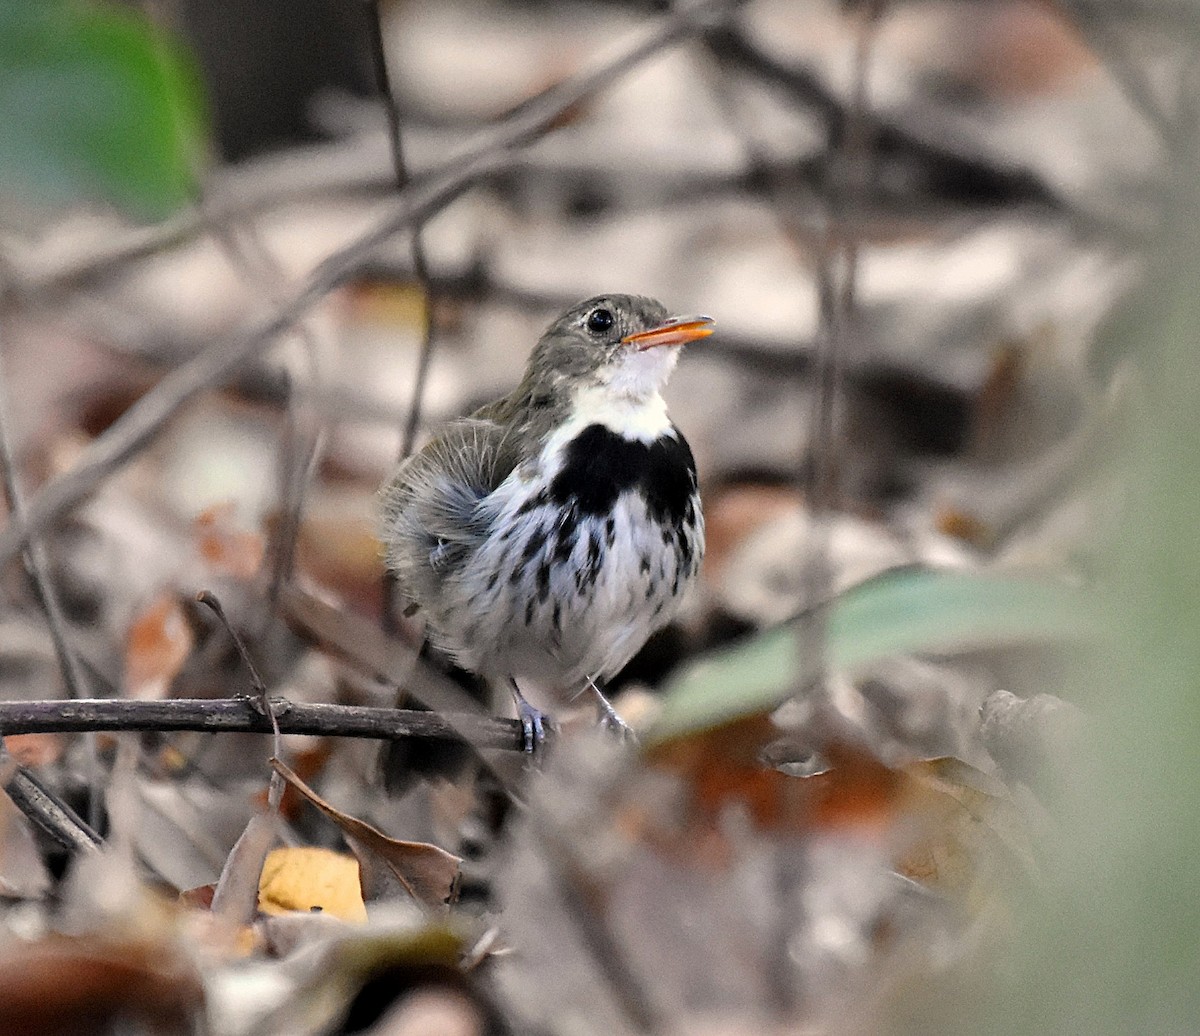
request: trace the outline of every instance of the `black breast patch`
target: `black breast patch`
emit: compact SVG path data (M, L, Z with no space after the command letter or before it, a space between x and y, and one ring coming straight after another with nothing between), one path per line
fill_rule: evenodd
M668 433L648 443L627 439L600 424L586 426L567 446L564 463L550 486L550 500L563 507L574 506L580 514L607 515L622 492L637 489L644 496L650 516L661 523L673 525L694 519L692 498L697 482L695 463L690 448L682 435Z

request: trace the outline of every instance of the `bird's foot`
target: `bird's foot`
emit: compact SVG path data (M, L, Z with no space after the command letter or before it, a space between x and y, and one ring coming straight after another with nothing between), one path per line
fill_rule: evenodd
M637 744L638 738L636 733L611 706L606 710L601 708L600 713L599 724L603 729L613 735L622 743Z
M638 740L636 733L621 717L594 681L589 681L588 686L596 700L599 717L599 724L601 728L610 733L623 743L637 744Z
M553 721L550 716L523 699L517 702L517 713L522 726L524 751L528 756L539 756L544 750L547 729L553 729Z
M524 751L530 758L540 758L545 752L547 731L555 729L555 725L552 717L529 702L513 682L511 688L518 718L522 726Z

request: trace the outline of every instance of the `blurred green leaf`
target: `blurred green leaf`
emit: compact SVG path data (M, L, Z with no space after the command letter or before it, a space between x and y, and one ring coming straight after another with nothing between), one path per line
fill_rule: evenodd
M125 7L72 0L0 0L0 185L38 200L56 202L104 198L142 216L160 218L193 194L196 172L205 148L207 122L198 77L188 56L138 13Z
M1095 611L1081 592L1032 579L907 569L875 577L847 591L830 608L828 634L829 662L836 670L847 671L901 653L960 653L976 649L1076 639L1098 628ZM793 693L800 672L799 641L794 623L764 632L690 666L669 685L662 713L650 736L659 739L708 728L775 707Z

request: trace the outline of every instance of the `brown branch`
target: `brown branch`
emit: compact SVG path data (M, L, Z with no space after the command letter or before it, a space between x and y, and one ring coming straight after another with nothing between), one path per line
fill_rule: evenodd
M920 171L928 182L927 190L955 201L967 195L990 204L1026 203L1058 212L1066 208L1062 200L1032 171L1016 166L1010 166L939 143L877 114L852 111L853 104L847 105L812 70L802 65L783 63L756 46L745 33L727 24L705 33L705 41L716 59L787 92L799 105L813 112L824 126L830 151L835 153L856 119L872 142L875 160L890 159Z
M56 589L51 579L48 559L41 541L31 538L27 543L23 555L23 561L36 598L44 613L68 695L73 698L85 697L86 679L67 637L67 624ZM0 480L8 510L14 521L21 521L24 515L24 500L19 483L15 458L12 452L8 430L7 385L0 365Z
M410 253L415 280L423 293L423 334L409 410L404 427L398 457L402 461L412 453L419 426L424 391L432 361L435 342L434 314L435 298L421 226L417 224L411 232ZM383 35L382 18L379 0L367 0L370 41L377 86L385 111L393 172L398 190L403 191L410 183L410 174L405 158L401 127L401 115L391 86Z
M18 767L4 785L4 790L25 816L61 847L72 853L93 852L103 843L99 835L60 798L40 782L36 776L24 767Z
M0 702L0 734L89 732L94 731L173 731L273 733L271 718L257 698L154 700L96 699ZM406 736L458 742L468 735L475 746L522 751L523 737L518 721L475 715L459 715L444 718L434 713L378 707L295 703L283 698L269 699L281 733L388 740Z
M225 382L258 350L300 319L324 297L354 274L388 239L415 221L442 209L475 182L498 169L508 160L506 151L479 156L447 176L425 181L406 192L396 211L372 230L321 262L298 291L275 314L221 340L169 374L90 445L77 467L47 484L29 504L24 521L13 520L0 537L0 565L5 563L28 542L29 537L80 502L103 480L144 449L185 404L204 391Z

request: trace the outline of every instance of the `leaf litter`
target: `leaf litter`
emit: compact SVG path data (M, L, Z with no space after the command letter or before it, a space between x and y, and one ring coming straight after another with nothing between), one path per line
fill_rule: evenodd
M104 834L100 852L69 853L0 796L0 1031L246 1033L721 1033L929 1031L931 992L973 990L1013 939L1012 914L1040 892L1043 857L1055 850L1051 788L1065 777L1080 719L1035 649L1103 627L1087 601L1088 529L1114 497L1102 471L1075 481L1076 460L1107 441L1095 335L1135 265L1099 225L1137 219L1120 185L1143 182L1154 147L1124 148L1145 127L1122 99L1081 90L1077 56L1031 77L1002 75L1023 14L999 37L965 13L905 12L907 30L881 39L878 187L854 214L861 255L855 334L838 409L838 500L819 515L797 487L812 450L796 420L813 396L817 248L781 232L778 169L803 171L800 223L826 227L827 121L847 117L820 70L853 33L852 18L780 1L747 6L740 25L654 57L635 78L572 110L515 171L451 204L421 230L440 271L425 427L509 388L536 334L559 305L621 284L718 317L723 339L686 357L673 381L672 414L694 445L712 525L703 593L613 688L644 736L641 750L582 734L559 738L543 771L512 778L521 761L500 746L479 746L451 778L416 779L398 799L382 794L376 742L349 738L152 733L101 738L97 773L79 736L10 735L5 787L26 767ZM264 348L231 386L201 392L45 538L71 639L100 695L151 698L233 696L392 707L404 692L451 716L470 740L474 690L424 670L413 626L386 634L372 517L414 386L424 313L404 246L382 249L312 311L315 374ZM239 327L377 219L391 192L374 103L330 100L337 140L215 171L211 212L182 215L169 240L132 261L108 253L159 234L95 211L2 240L19 284L3 341L24 483L58 478L177 365ZM421 165L445 157L449 131L489 118L576 67L577 56L636 30L624 10L526 12L498 3L395 11L398 93L431 124L404 127ZM26 586L9 580L0 624L0 693L14 701L60 694L50 643ZM928 84L961 74L942 47L911 48L950 32L979 49L969 87L996 104L989 133ZM292 499L301 499L294 570L273 608L264 561ZM797 557L827 522L837 601L810 602ZM821 689L801 684L796 622L827 619L831 669ZM210 217L275 261L279 291L269 292L204 230ZM297 397L327 446L294 498ZM711 89L724 76L749 118L726 119ZM189 603L206 587L225 605L228 630ZM231 644L239 637L263 677L259 688Z

